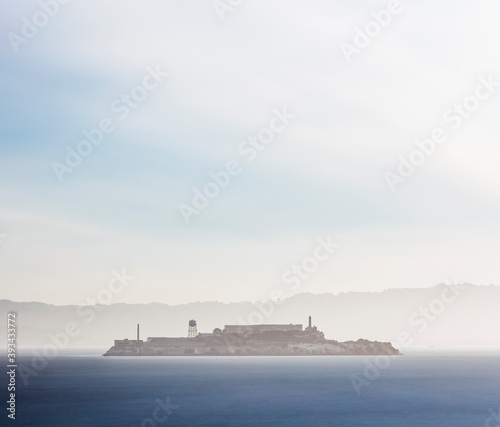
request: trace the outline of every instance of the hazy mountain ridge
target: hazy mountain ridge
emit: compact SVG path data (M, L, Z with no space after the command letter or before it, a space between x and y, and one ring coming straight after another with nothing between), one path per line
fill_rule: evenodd
M141 326L141 339L150 336L187 336L187 320L197 319L199 332L209 332L226 324L251 323L301 323L306 326L308 314L313 316L313 324L325 333L326 338L342 341L353 340L360 338L397 343L400 332L406 332L414 346L430 345L439 346L463 345L468 346L500 346L500 334L496 328L500 323L500 286L453 285L448 288L441 284L431 288L417 289L389 289L378 293L300 294L287 298L280 303L268 302L255 304L250 302L227 303L215 302L199 302L173 306L161 303L141 304L114 304L107 306L57 306L35 302L18 303L7 300L0 300L0 313L6 320L6 312L17 311L18 345L22 347L42 347L51 341L51 335L61 333L69 323L74 322L79 332L68 340L68 347L110 347L114 339L135 338L135 327L138 322ZM6 343L6 329L2 328L1 340Z

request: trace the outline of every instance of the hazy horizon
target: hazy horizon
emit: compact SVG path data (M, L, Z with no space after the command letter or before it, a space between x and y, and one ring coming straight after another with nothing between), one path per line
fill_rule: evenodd
M187 305L201 303L217 303L226 304L253 303L271 301L275 301L275 299L267 298L268 299L245 300L245 299L229 301L217 300L196 300L181 302L174 304L170 304L160 301L138 302L127 302L123 301L117 302L113 302L101 304L98 297L94 295L81 304L55 304L50 302L38 300L17 301L6 298L1 298L0 301L6 301L23 304L37 303L59 307L70 306L86 306L98 304L106 306L115 304L138 305L161 304L171 306ZM288 294L284 293L279 298L283 300L302 295L331 295L333 296L353 294L376 294L394 291L405 290L418 290L416 289L428 290L436 288L440 286L451 286L462 285L457 283L449 283L441 282L432 286L424 287L395 287L372 291L347 291L335 293L336 292L301 292ZM463 283L466 285L476 287L500 287L500 285L490 284L477 285L472 283Z
M387 342L400 347L424 345L447 346L500 346L500 338L491 326L500 323L500 313L496 308L500 293L500 286L477 286L469 284L439 285L430 288L392 289L384 292L327 294L299 294L279 301L222 303L218 301L173 305L159 303L147 304L122 304L75 306L58 306L36 303L20 303L0 300L0 315L16 310L19 315L19 327L23 332L21 343L25 346L45 345L64 335L63 331L71 325L79 332L66 343L72 347L86 347L98 345L111 345L114 339L132 338L136 331L136 324L140 324L141 337L156 336L187 336L189 320L197 320L198 332L209 333L228 324L298 324L307 325L308 317L312 315L312 323L330 339L341 341L364 339Z

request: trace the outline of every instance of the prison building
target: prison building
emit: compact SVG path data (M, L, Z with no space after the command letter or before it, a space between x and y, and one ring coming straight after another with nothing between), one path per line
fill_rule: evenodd
M275 332L277 331L282 332L302 332L303 328L302 324L265 324L261 325L225 325L223 333L228 333L241 334L250 333Z

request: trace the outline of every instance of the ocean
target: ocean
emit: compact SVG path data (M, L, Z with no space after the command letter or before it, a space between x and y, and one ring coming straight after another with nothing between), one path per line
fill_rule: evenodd
M4 408L0 425L49 427L64 426L164 427L173 426L263 426L414 427L474 427L500 427L500 415L495 418L500 406L500 355L499 351L451 352L428 351L383 358L359 356L334 357L104 357L92 353L65 355L48 360L47 366L33 371L38 375L16 374L16 421L7 418L8 413ZM18 361L20 365L29 367L33 361L27 350ZM7 396L6 367L1 376L3 396Z

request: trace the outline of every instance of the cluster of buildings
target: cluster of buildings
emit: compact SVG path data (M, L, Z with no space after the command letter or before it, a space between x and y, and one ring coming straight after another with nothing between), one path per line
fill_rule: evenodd
M302 324L270 324L248 325L225 325L223 331L219 328L215 328L213 333L197 333L197 324L195 320L190 320L188 324L188 338L151 337L147 338L147 343L166 344L181 341L198 337L220 336L224 334L236 334L241 335L267 333L268 332L292 332L317 333L317 328L312 326L312 320L310 315L308 325L304 330ZM145 342L140 339L139 328L139 324L137 324L137 340L130 340L126 338L123 340L115 340L113 345L118 346L141 345Z

